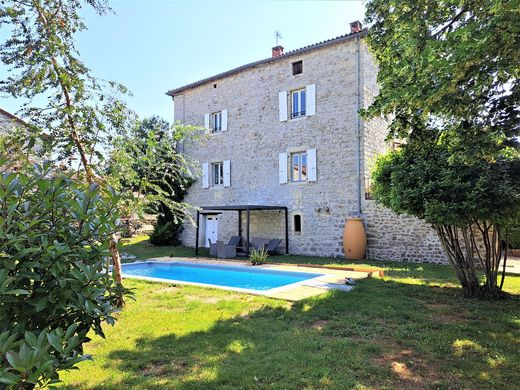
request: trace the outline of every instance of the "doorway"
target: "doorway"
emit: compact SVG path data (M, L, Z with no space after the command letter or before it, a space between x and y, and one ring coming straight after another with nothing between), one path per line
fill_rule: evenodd
M205 247L209 248L210 246L210 240L212 244L213 243L216 243L218 235L218 215L206 215L205 220L205 240L204 238Z

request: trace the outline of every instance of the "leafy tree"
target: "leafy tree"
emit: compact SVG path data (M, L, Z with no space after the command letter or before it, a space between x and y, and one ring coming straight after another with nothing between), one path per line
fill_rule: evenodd
M378 81L381 89L373 104L363 114L367 117L382 115L389 121L389 138L397 137L407 141L401 151L382 157L374 173L376 200L399 213L406 213L423 219L434 226L467 296L499 295L503 281L497 282L498 268L501 258L505 267L506 255L502 247L503 231L511 216L518 213L520 194L518 185L520 114L520 10L517 0L480 0L456 1L404 0L400 1L372 0L367 5L367 21L372 24L367 42L379 65ZM475 261L481 263L487 277L482 287L474 266Z
M381 204L397 212L416 216L431 224L436 230L449 260L467 296L474 297L484 292L496 294L501 290L504 280L505 261L502 262L502 279L498 280L501 260L506 260L506 248L501 245L501 240L507 238L504 234L512 220L510 216L518 210L518 194L520 194L520 160L513 158L500 158L491 164L484 161L471 163L450 162L451 150L440 142L425 148L423 144L408 144L399 151L386 154L379 159L373 172L373 196ZM477 266L481 266L486 276L485 284L481 289Z
M83 4L78 0L27 0L29 1L3 1L0 10L0 27L11 33L0 46L0 59L9 67L10 75L6 80L0 81L0 91L27 101L22 111L33 127L49 134L53 142L52 151L63 162L69 164L71 157L78 155L84 180L103 184L103 179L99 176L104 147L110 142L113 134L124 130L134 118L118 96L127 92L125 86L112 82L101 82L91 75L90 71L80 59L74 41L75 34L87 28L79 14ZM112 238L111 249L117 283L121 283L119 256L114 238ZM100 15L110 11L105 0L87 0L88 4ZM42 107L36 107L35 102L41 103Z
M26 389L56 383L59 378L59 371L73 368L77 363L90 357L83 354L82 346L88 340L87 333L91 330L103 337L102 322L114 323L115 302L121 294L121 285L114 282L106 267L109 239L116 229L118 197L112 190L71 179L70 175L57 172L49 163L31 168L22 167L18 172L2 170L0 176L0 297L0 385ZM3 159L0 164L6 166Z
M141 121L126 134L115 139L115 146L112 153L109 166L109 176L113 176L114 184L124 190L138 194L128 212L147 209L158 214L158 220L150 241L158 246L178 243L177 236L180 231L184 218L188 216L187 212L190 206L182 201L186 190L192 182L191 171L195 169L194 162L179 151L185 142L197 142L198 134L195 127L185 126L178 123L172 126L158 115Z

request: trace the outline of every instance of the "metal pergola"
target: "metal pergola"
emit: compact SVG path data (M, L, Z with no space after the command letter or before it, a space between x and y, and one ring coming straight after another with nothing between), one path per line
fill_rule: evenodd
M196 237L195 254L199 255L199 238L200 216L201 213L207 214L207 212L234 211L238 211L238 235L242 238L242 212L246 211L246 241L245 245L246 249L246 253L249 253L250 227L250 212L262 210L264 211L279 210L283 210L285 214L285 253L289 255L289 245L288 222L288 208L284 206L253 205L252 205L233 205L229 206L208 206L202 207L197 211L196 222Z

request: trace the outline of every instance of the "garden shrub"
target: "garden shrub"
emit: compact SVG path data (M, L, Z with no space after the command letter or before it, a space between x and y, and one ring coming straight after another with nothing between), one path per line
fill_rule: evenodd
M31 388L59 382L59 371L73 368L77 363L89 358L83 351L83 344L89 340L87 333L92 330L96 334L103 336L102 323L114 324L115 301L123 288L115 283L105 267L109 238L116 229L118 214L116 208L117 196L106 189L104 193L96 184L88 186L52 170L48 163L16 172L3 171L0 177L0 351L0 387L5 384L10 388Z
M149 240L152 245L160 246L169 245L180 245L181 243L178 237L179 234L182 230L182 222L176 222L172 220L168 221L163 218L158 218L158 220L151 235Z
M267 249L263 248L256 249L255 247L250 253L249 257L252 265L262 265L266 263L267 263L268 253Z

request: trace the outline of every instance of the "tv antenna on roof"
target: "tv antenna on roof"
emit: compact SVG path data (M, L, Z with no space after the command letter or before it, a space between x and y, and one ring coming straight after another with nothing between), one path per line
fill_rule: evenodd
M279 30L276 30L275 32L276 46L280 45L279 44L279 39L283 38L282 37L282 36Z

